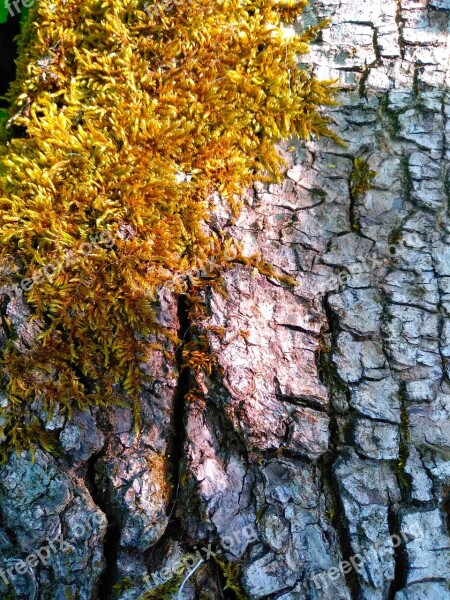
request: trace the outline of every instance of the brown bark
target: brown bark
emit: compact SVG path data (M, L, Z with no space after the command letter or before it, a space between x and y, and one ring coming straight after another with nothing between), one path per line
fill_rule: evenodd
M450 128L448 31L450 10L448 0L387 0L383 3L331 0L314 2L304 18L311 24L327 16L333 20L307 59L321 77L338 78L343 89L332 112L337 133L348 143L344 149L329 141L311 142L295 151L283 185L258 186L247 194L244 210L235 224L225 210L218 211L216 223L244 242L247 253L260 251L265 259L300 282L296 289L265 277L244 266L236 266L224 275L226 297L211 289L204 294L209 316L200 326L218 363L210 376L174 369L161 352L144 368L156 380L142 391L143 428L136 434L127 408L76 415L69 423L56 415L47 428L58 431L65 453L56 459L39 450L34 464L30 455L13 456L2 469L0 490L2 563L4 569L62 535L74 551L50 550L46 566L40 561L12 579L17 598L110 598L114 582L118 599L139 599L163 568L176 569L185 556L209 546L209 559L185 585L182 598L237 598L236 591L224 590L230 563L239 565L228 578L251 599L444 600L449 597L450 372L450 246L448 161ZM163 291L159 319L188 343L193 333L184 300ZM5 304L4 313L20 340L33 339L19 289ZM354 185L365 163L376 174L368 190ZM0 578L1 598L10 592ZM165 586L154 596L164 598Z

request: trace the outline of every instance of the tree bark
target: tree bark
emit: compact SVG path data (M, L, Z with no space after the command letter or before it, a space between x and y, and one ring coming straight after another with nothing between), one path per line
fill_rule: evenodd
M450 244L448 160L450 156L449 35L449 0L388 0L368 3L355 0L315 0L302 17L306 25L332 19L305 59L321 78L339 79L338 105L330 111L345 148L327 139L298 145L295 154L280 149L290 163L284 183L258 186L247 194L244 209L235 222L224 207L218 207L215 223L245 244L246 253L260 252L265 260L299 281L295 288L265 277L245 265L233 266L224 276L225 295L212 289L203 296L210 316L194 327L206 336L215 360L211 375L174 365L160 352L142 368L156 380L141 392L143 423L139 433L134 432L131 412L124 408L76 414L69 422L56 414L46 428L58 432L64 453L56 458L42 450L13 455L0 471L1 547L0 597L26 599L101 599L174 598L184 578L201 559L205 560L182 588L183 599L236 598L294 600L450 600L450 378ZM190 343L194 325L189 320L185 298L161 291L160 322ZM3 301L3 312L22 345L33 338L27 309L19 288ZM174 354L170 341L160 340Z

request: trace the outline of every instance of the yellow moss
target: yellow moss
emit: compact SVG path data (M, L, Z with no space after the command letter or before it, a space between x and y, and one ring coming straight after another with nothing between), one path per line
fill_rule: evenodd
M259 274L267 276L287 285L296 286L300 285L299 282L289 275L284 275L280 273L258 253L251 256L246 256L241 252L234 261L247 266L253 266L255 275Z
M258 180L280 180L284 165L274 146L281 138L328 135L336 139L318 107L332 104L332 82L321 82L298 66L298 55L306 52L318 28L311 29L296 37L284 38L281 22L293 22L307 3L302 0L232 0L180 2L168 12L152 11L142 0L40 0L33 8L21 39L17 81L10 88L10 140L0 146L0 267L9 266L9 283L35 277L33 284L25 296L43 330L36 348L21 354L10 338L3 357L9 404L3 415L3 433L16 448L29 442L24 430L18 431L32 401L41 400L49 412L58 404L69 411L75 407L117 402L124 397L136 407L142 376L138 365L149 354L148 337L159 330L154 323L156 291L170 276L206 264L229 248L230 240L220 233L205 233L217 193L237 212L243 190ZM80 247L107 232L115 244L96 243L88 254L80 252ZM207 358L190 353L186 363L208 369ZM60 265L54 278L38 277L43 266Z
M353 164L353 168L350 177L350 189L352 196L357 196L365 194L372 186L372 182L377 174L377 172L369 168L367 161L359 157L354 159Z
M247 342L250 336L250 332L247 330L239 330L239 331L241 335L244 339Z
M185 401L187 404L191 404L196 406L199 407L199 406L203 407L206 405L205 402L205 398L204 396L198 388L198 386L194 385L193 390L192 390L185 395Z
M208 325L207 324L206 329L215 335L219 337L219 339L223 339L225 335L225 328L222 326Z
M216 360L209 347L206 336L200 335L198 339L187 343L184 347L182 353L183 362L182 367L187 367L191 369L196 373L203 371L206 375L210 376L213 370L213 368L217 366Z

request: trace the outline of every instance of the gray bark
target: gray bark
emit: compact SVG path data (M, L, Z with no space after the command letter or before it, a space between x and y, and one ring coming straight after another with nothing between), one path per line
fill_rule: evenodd
M290 154L282 149L290 163L284 183L257 186L247 194L244 210L235 223L223 207L215 217L218 224L244 243L247 253L257 252L300 283L295 289L263 276L248 267L235 266L224 275L227 297L212 290L204 294L210 316L194 329L206 335L218 363L211 376L181 372L159 352L142 368L156 379L142 394L143 427L135 434L130 412L125 408L76 415L70 420L57 414L46 428L58 431L64 452L55 459L43 451L13 455L0 472L0 560L10 585L0 578L0 596L24 599L109 598L112 582L123 582L114 592L119 600L136 600L150 588L144 576L176 568L185 555L209 546L221 561L236 563L247 598L290 600L450 600L450 461L450 242L448 161L450 157L449 0L392 0L365 2L354 0L315 0L303 19L309 25L329 16L332 21L306 59L320 77L340 79L339 105L330 110L336 131L347 143L345 149L328 140L313 141ZM237 597L225 587L219 564L210 556L183 588L183 599ZM163 291L159 319L189 340L195 326L187 320L184 300ZM4 309L20 344L33 339L21 293L10 294ZM359 194L351 190L355 158L363 158L376 173L371 189ZM27 562L19 575L14 565L39 549L47 559ZM203 394L188 395L194 383Z

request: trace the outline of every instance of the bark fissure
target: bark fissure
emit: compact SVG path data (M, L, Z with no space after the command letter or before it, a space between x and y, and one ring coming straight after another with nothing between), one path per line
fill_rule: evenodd
M170 426L171 436L168 447L168 451L170 459L170 476L172 483L172 489L168 507L169 521L165 536L172 537L175 533L175 539L182 540L182 524L177 515L177 505L183 465L186 436L185 424L186 416L186 396L192 388L192 377L190 368L183 366L183 347L192 340L192 323L189 317L189 309L188 300L185 295L180 295L178 299L178 307L177 314L180 326L178 333L181 343L176 351L176 359L179 375L173 402L173 407Z
M98 470L99 460L103 453L103 450L94 455L88 460L85 480L86 486L90 493L95 504L100 508L107 518L107 527L103 543L105 563L105 567L99 580L97 600L112 600L113 596L113 588L118 579L118 572L117 563L120 545L121 529L116 512L111 505L108 497L104 492L99 485L98 480L99 475Z
M328 328L324 332L324 336L329 336L329 345L319 350L317 354L318 373L323 384L328 388L330 396L329 424L330 432L329 450L319 459L318 464L322 477L322 484L331 504L333 516L332 522L337 534L343 560L348 561L355 553L352 547L350 532L347 527L347 518L342 500L341 490L333 468L343 448L342 439L344 437L344 444L349 441L348 420L344 431L340 430L343 420L339 424L337 418L339 414L336 410L336 396L348 397L349 392L347 387L340 377L333 361L333 354L337 349L337 339L341 329L337 316L330 306L328 295L323 298L323 308ZM353 570L345 574L345 580L353 600L359 600L361 589L357 572Z
M405 587L407 582L408 565L408 561L405 542L401 534L401 528L398 513L398 507L390 503L388 512L389 528L392 539L396 540L396 547L394 548L395 570L394 577L391 583L388 596L389 600L395 600L396 593ZM402 541L397 544L398 539Z

